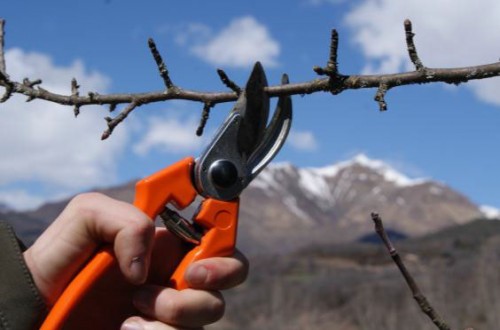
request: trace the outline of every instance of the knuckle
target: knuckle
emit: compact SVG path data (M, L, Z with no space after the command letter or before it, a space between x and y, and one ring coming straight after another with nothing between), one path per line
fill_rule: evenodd
M154 222L149 220L149 219L144 216L139 216L137 217L131 217L131 219L128 219L128 225L134 234L141 236L146 236L154 233Z
M95 217L97 212L96 202L106 197L102 194L93 192L89 192L87 193L83 193L73 197L68 205L68 209L69 208L82 217L89 219Z

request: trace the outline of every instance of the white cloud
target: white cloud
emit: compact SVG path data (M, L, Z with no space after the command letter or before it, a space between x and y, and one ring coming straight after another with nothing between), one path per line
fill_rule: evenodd
M4 203L10 208L17 210L21 210L32 209L37 207L41 205L45 201L42 197L31 194L24 190L18 189L8 190L0 191L0 200Z
M401 1L379 0L364 0L346 15L345 21L349 27L353 29L353 41L360 47L368 61L364 71L368 73L380 72L391 73L403 70L413 70L407 54L404 38L403 22L408 17L413 23L413 29L416 34L415 41L421 59L428 67L450 67L475 65L497 62L500 55L500 2L496 0L471 1L465 0L413 0ZM495 104L500 104L500 78L466 83L467 87L472 89L479 99Z
M149 119L148 123L148 127L145 134L140 141L133 146L134 152L139 155L145 155L152 150L157 150L161 152L174 153L192 152L199 150L203 143L203 139L195 135L196 129L199 123L193 118L184 120L174 117L154 117Z
M309 131L291 131L288 140L291 146L299 150L306 151L314 151L318 149L318 144L316 139L313 133Z
M231 21L230 24L215 35L210 28L201 24L192 24L182 33L177 36L176 40L179 45L189 45L190 51L201 59L217 66L221 66L234 67L238 68L252 66L257 60L268 66L274 66L278 65L278 57L280 53L280 46L278 42L272 38L266 26L260 23L254 18L250 16L245 16Z
M176 43L181 46L189 46L189 43L195 45L207 43L207 41L211 38L212 34L211 28L203 24L199 23L192 23L187 25L176 31L175 40Z
M44 190L58 195L62 190L72 192L93 186L112 183L115 178L116 157L123 151L127 137L127 125L120 126L108 141L100 142L100 135L105 127L104 112L97 107L83 108L80 116L75 120L72 108L38 100L26 104L25 97L16 95L0 106L0 185L4 186L3 200L7 200L5 186L21 182L28 183L32 182L42 186ZM26 77L43 79L42 87L57 93L70 94L70 81L75 76L82 87L82 92L89 90L104 92L110 83L108 78L97 72L88 72L81 61L76 61L68 66L59 66L54 64L49 56L39 53L29 53L19 49L11 49L6 52L7 71L14 80L21 80ZM36 203L38 197L32 196L14 189L11 196L18 196L20 204ZM45 199L52 196L44 196Z

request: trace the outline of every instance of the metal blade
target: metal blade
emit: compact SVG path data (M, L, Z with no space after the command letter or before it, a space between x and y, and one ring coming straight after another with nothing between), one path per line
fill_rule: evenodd
M247 167L249 171L250 181L254 179L269 163L276 155L284 144L291 126L292 118L292 104L290 95L280 97L272 119L268 127L266 128L265 133L259 145L249 159ZM283 74L281 84L288 84L289 82L288 75Z
M269 98L263 88L267 86L267 79L263 68L259 61L254 66L254 67L247 83L244 93L245 93L245 105L236 106L233 111L239 111L242 121L237 140L238 147L243 157L247 159L253 152L259 144L263 137L269 114Z
M268 127L266 128L267 121L269 114L269 98L263 90L267 83L264 71L261 65L257 62L251 74L244 92L240 95L233 109L217 132L214 138L205 151L196 161L193 176L197 190L201 195L221 200L231 200L239 196L241 192L274 157L278 152L284 143L291 125L292 113L290 96L280 97L277 108ZM285 75L282 83L288 83Z

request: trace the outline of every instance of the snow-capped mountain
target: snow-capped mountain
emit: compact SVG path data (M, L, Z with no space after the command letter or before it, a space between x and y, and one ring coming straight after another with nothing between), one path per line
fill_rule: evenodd
M278 240L284 249L307 241L322 242L326 241L339 242L351 240L373 232L373 225L370 219L371 212L378 212L384 220L386 227L409 236L421 235L454 225L461 224L484 215L481 210L464 196L444 184L428 179L412 179L396 170L382 161L371 159L364 155L358 155L352 159L322 168L297 168L288 163L271 165L263 171L242 195L241 220L242 233L250 232L253 240L257 239L265 246L273 247Z

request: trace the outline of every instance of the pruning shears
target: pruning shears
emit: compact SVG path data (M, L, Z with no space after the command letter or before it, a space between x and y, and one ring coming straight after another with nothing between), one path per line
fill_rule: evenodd
M264 89L268 84L261 64L256 62L245 88L240 94L232 110L215 135L213 139L199 158L188 157L140 181L136 185L134 205L143 211L152 219L160 217L170 231L183 240L190 243L193 247L184 257L169 280L169 285L173 288L180 290L187 288L184 276L187 267L195 261L206 258L232 255L235 248L240 194L249 184L269 163L283 146L291 126L292 116L291 96L281 96L269 125L268 123L270 100ZM92 286L116 261L114 254L110 248L102 248L76 276L68 286L50 311L41 328L43 330L53 330L62 328L65 321L82 298ZM198 195L203 199L192 220L186 219L171 207L181 210L192 204ZM282 84L288 84L288 77L283 75Z

